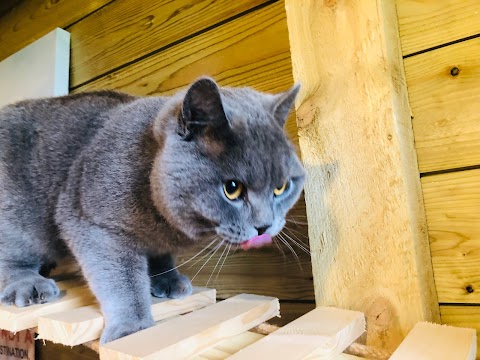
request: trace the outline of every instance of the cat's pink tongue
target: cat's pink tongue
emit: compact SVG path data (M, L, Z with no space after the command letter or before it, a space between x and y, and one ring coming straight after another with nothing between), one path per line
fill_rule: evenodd
M270 235L266 234L262 234L254 237L245 242L244 242L240 245L243 250L248 250L254 248L259 248L261 247L272 243L272 238Z

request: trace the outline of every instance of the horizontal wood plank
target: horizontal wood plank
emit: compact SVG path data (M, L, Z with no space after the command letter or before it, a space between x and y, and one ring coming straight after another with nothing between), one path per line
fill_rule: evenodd
M279 306L278 299L246 294L242 294L213 305L165 322L106 344L100 347L100 358L112 360L117 359L128 360L178 359L189 358L200 353L226 339L244 332L279 314Z
M59 312L38 318L38 338L64 344L64 345L73 346L77 345L100 338L104 325L104 319L98 304L85 307L80 307L69 311ZM182 299L152 298L151 312L154 320L158 321L193 311L215 303L216 299L215 297L216 291L212 289L195 288L192 295Z
M124 0L116 1L69 28L72 35L71 70L71 86L77 86L82 83L177 41L203 30L229 18L233 17L256 6L266 2L266 0L242 0L233 2L226 0L215 1L205 0L197 1L185 0L169 1L171 0L153 1Z
M476 353L476 332L472 329L449 326L425 322L421 322L416 324L404 340L391 356L389 360L409 360L413 359L418 360L474 360Z
M17 6L0 18L0 61L9 56L58 27L64 28L112 1L113 0L95 0L91 1L77 0L62 1L30 0L20 2Z
M479 269L480 259L480 170L471 170L423 177L422 182L434 272L435 282L440 303L480 303L480 273Z
M360 312L329 307L317 307L317 308L261 339L250 346L241 350L229 359L235 360L248 360L256 358L261 359L280 359L291 360L314 359L331 359L340 354L359 337L365 332L366 323L364 314Z
M403 54L407 55L480 33L480 2L477 0L432 0L428 1L408 0L397 0L397 7L399 22L399 27L402 46Z
M469 328L475 329L477 334L477 349L480 349L480 306L465 306L457 305L453 306L449 305L440 306L441 317L442 319L442 323L453 326ZM480 359L480 355L477 350L477 359Z
M103 89L113 89L137 95L170 95L184 88L201 75L212 76L221 86L250 86L260 91L275 92L284 91L293 85L293 79L285 11L283 2L280 1L230 22L172 47L80 87L72 89L72 93ZM286 124L286 129L293 141L297 141L298 135L295 117L293 111Z
M114 89L140 95L166 95L171 94L185 87L202 74L214 77L221 85L236 86L252 86L261 91L278 91L285 90L293 84L287 27L283 2L273 4L167 49L77 89L72 92L102 89Z
M14 306L0 306L0 329L4 329L13 332L29 329L37 326L39 317L50 314L89 305L95 302L95 298L83 280L79 279L67 280L56 283L60 290L60 294L57 300L43 304L39 304L21 308Z
M471 166L480 164L480 56L480 37L409 58L404 61L410 102L414 119L413 124L420 173Z
M213 348L206 351L197 356L193 357L192 360L222 360L228 358L245 347L250 345L254 343L264 337L264 335L259 334L252 332L245 332L241 334L231 338L225 340L220 343Z
M218 298L227 298L248 291L259 295L274 296L284 300L314 300L312 281L311 264L309 255L301 252L298 248L295 249L299 257L299 263L289 249L282 247L283 254L275 245L261 249L245 251L239 250L234 253L232 249L229 254L223 253L224 258L220 259L224 248L218 250L212 258L205 264L210 255L201 259L207 251L193 261L182 266L178 269L191 278L195 276L193 283L197 286L207 286L216 288ZM178 260L178 264L184 263L202 249L196 248L182 254ZM223 264L226 255L227 257Z

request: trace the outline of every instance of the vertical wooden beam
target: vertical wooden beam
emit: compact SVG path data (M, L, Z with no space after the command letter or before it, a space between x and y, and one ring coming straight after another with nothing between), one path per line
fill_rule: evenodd
M308 178L305 189L317 305L328 305L363 311L367 318L367 343L392 351L416 322L422 320L439 321L438 305L434 286L425 218L398 32L395 1L389 0L285 0L295 81L302 82L302 90L296 104L302 155Z

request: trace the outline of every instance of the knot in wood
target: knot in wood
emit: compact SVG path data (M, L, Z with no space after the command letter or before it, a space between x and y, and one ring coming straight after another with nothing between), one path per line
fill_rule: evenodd
M456 76L458 76L460 72L460 69L458 67L454 67L450 70L450 74L455 77Z

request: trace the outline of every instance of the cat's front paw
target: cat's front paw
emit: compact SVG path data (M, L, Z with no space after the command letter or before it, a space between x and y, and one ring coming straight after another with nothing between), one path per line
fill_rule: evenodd
M181 298L188 296L192 294L192 285L188 277L176 271L172 271L172 272L153 277L151 279L151 293L156 297L162 298L166 297L174 299Z
M0 295L0 303L7 305L15 305L19 307L23 307L35 304L45 303L53 300L57 298L60 292L60 291L54 281L55 280L47 279L39 275L35 275L14 280L14 281L8 284Z
M120 322L111 324L107 324L103 331L100 341L101 345L107 343L123 337L137 332L150 327L154 325L154 321L151 319L145 319L147 320L132 322Z

